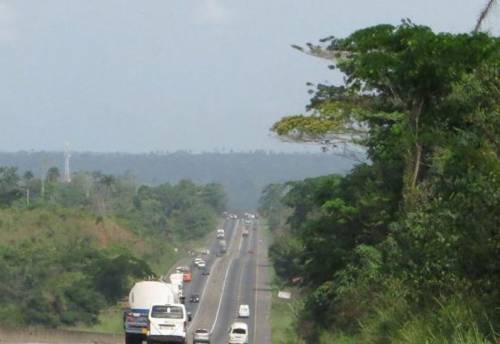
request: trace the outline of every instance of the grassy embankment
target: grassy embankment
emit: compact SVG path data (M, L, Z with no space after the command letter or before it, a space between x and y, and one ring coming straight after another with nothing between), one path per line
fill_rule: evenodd
M424 343L435 344L446 343L469 344L483 344L500 343L500 341L487 341L475 325L470 329L465 328L463 324L474 324L477 320L470 308L463 304L465 300L442 305L437 313L413 314L407 314L403 317L386 309L381 309L367 321L360 324L361 328L358 335L354 336L345 333L325 330L318 334L318 344L349 344L382 342L395 343L406 343L417 344ZM289 285L277 276L272 265L270 270L272 285L272 297L271 316L272 344L302 344L306 343L297 335L298 328L297 323L305 297L300 289ZM277 297L277 292L282 289L292 292L292 300L283 300ZM262 226L270 243L273 239L273 235L264 222ZM483 321L492 328L491 320L484 317ZM389 337L383 332L390 330Z
M303 342L298 339L294 331L294 326L296 319L298 307L302 301L298 289L294 288L286 287L286 290L292 292L292 300L281 300L277 295L279 290L283 288L285 284L276 274L273 266L271 265L269 269L270 277L272 288L271 315L271 322L272 344L298 344ZM273 239L273 235L269 229L265 220L261 219L261 227L265 236L267 237L267 242L272 243Z
M156 275L161 275L165 273L180 260L187 257L187 251L198 250L205 248L207 242L214 236L214 232L210 231L207 235L201 238L187 242L181 243L177 245L171 242L172 250L159 255L150 261L149 263ZM121 333L123 330L123 305L115 305L106 309L100 313L98 321L94 326L81 326L73 327L72 329L95 332L110 333ZM177 249L177 252L173 251L174 245Z

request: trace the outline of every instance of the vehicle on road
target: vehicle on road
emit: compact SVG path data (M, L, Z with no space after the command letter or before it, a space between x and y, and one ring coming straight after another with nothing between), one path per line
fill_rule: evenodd
M219 253L221 254L225 254L227 251L227 245L225 240L220 240L219 243Z
M199 261L197 264L198 268L200 269L204 269L206 266L206 262L204 261Z
M245 228L242 232L242 236L244 237L248 237L249 233L250 232L246 229Z
M134 284L129 294L128 307L124 312L123 316L125 333L125 344L139 344L148 339L149 325L148 317L152 306L159 304L178 304L183 307L180 303L180 299L177 286L161 281L141 281Z
M174 274L170 274L169 278L170 282L174 288L177 288L176 291L178 295L181 302L182 303L184 303L183 287L184 285L184 273L172 273Z
M192 273L189 271L183 273L183 281L186 282L191 282L192 280Z
M177 273L181 273L188 272L189 271L189 267L185 266L179 266L177 268L176 266L176 271Z
M210 343L210 332L206 329L196 329L193 335L193 344Z
M210 250L209 249L205 249L200 252L204 255L210 255Z
M209 269L205 267L205 268L202 269L202 274L203 276L207 276L211 274L210 273Z
M236 322L231 325L231 326L229 330L229 344L248 344L248 326L246 323L240 322Z
M190 297L190 302L193 303L198 303L200 300L200 298L198 294L192 294Z
M183 304L167 304L165 305L154 305L152 306L148 316L149 322L149 328L147 340L147 344L160 343L179 343L186 344L186 336L187 322L190 321Z
M245 304L241 304L239 308L238 315L241 318L249 318L250 316L250 309L249 305Z
M225 235L225 233L224 229L217 229L216 235L217 239L224 239Z

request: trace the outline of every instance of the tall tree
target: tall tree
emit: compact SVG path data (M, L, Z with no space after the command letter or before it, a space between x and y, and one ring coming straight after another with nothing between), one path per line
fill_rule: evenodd
M344 85L318 85L305 115L284 117L271 128L280 136L302 141L312 139L322 143L332 137L346 140L352 143L366 145L370 159L377 159L377 155L382 153L377 136L384 133L400 136L400 159L405 161L404 185L406 205L411 207L418 197L418 187L427 172L429 160L440 142L435 133L439 131L445 132L459 130L457 124L464 125L449 113L444 113L443 100L450 94L453 84L459 81L463 74L471 72L489 60L499 59L498 40L481 33L453 35L446 33L435 34L429 27L415 25L409 21L404 21L400 26L380 25L357 31L343 39L332 37L322 40L320 45L308 44L307 48L295 47L311 55L332 60L333 66L345 75Z
M21 190L19 186L20 178L17 172L17 168L13 167L0 167L0 205L10 205L14 201L19 198L22 194Z
M55 183L59 181L61 176L60 173L59 168L54 166L48 169L46 177L46 182L49 183Z
M33 179L34 179L34 174L30 171L26 171L23 175L23 182L26 194L26 206L29 207L30 205L31 192Z

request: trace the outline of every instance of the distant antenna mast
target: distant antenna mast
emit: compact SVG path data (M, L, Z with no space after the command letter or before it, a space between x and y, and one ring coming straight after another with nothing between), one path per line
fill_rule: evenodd
M64 180L66 183L70 183L71 181L70 164L70 160L71 156L69 143L67 141L65 144L65 150L64 155L65 161Z

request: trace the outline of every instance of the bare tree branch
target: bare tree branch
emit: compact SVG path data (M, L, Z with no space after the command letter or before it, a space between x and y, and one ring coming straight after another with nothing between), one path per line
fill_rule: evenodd
M479 32L480 29L483 22L488 15L491 11L493 7L496 2L496 0L488 0L487 4L486 5L480 13L479 17L477 21L473 32L475 33Z

